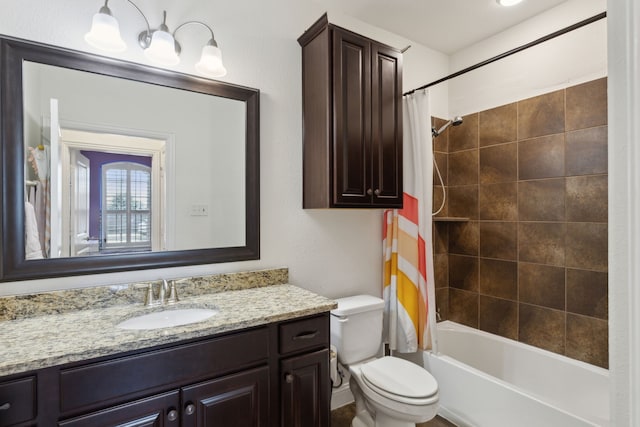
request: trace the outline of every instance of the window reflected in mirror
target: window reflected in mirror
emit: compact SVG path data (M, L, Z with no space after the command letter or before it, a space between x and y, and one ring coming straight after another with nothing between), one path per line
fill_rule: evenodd
M99 234L98 251L151 250L151 202L152 198L151 189L151 167L131 161L122 162L108 163L103 165L101 176L102 181L100 201L103 208L98 211L102 214L97 218L89 216L89 221L99 221Z

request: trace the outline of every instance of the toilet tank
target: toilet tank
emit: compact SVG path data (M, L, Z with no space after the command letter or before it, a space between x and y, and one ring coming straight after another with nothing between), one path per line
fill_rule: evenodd
M362 361L376 356L380 348L382 340L383 315L384 301L379 298L367 295L360 295L337 299L338 307L331 311L330 321L331 331L331 343L336 347L338 359L342 364L347 365Z

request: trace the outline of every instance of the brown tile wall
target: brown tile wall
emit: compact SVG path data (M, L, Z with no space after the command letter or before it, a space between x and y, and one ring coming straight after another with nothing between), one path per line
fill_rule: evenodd
M533 345L602 367L608 367L607 196L607 104L606 78L604 78L466 116L462 125L450 128L434 141L435 156L447 189L447 202L439 217L466 217L464 222L434 221L434 243L437 304L441 317ZM434 172L434 209L438 208L442 200L442 190ZM438 129L445 122L434 117L434 124Z

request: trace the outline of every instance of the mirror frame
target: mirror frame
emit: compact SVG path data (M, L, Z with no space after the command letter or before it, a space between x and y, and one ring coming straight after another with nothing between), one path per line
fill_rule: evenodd
M0 191L2 210L0 214L0 282L119 272L125 271L251 260L260 259L259 130L259 90L226 83L73 50L4 36L0 36L0 176L2 180ZM99 256L55 258L27 261L25 257L24 182L25 154L23 130L24 126L22 66L24 60L162 86L169 87L242 101L246 103L246 164L245 246L120 254Z

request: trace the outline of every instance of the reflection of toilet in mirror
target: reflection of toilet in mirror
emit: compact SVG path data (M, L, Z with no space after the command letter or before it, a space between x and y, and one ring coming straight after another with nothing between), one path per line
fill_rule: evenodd
M383 314L384 300L366 295L360 295L335 300L339 307L331 311L331 342L336 348L339 362L350 370L351 377L349 383L356 405L356 415L352 422L352 427L413 427L417 423L422 423L436 417L438 405L438 384L427 370L406 360L390 356L378 358L382 341Z

